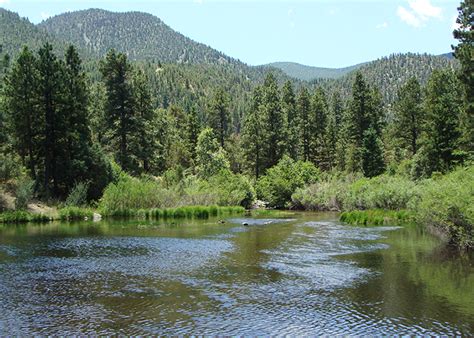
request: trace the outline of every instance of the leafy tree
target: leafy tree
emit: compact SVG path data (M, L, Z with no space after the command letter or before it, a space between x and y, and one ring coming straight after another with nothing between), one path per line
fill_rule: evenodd
M105 120L110 140L112 141L113 151L118 162L124 170L133 172L136 166L131 155L130 144L131 139L136 130L136 120L134 112L133 91L130 79L131 73L131 67L125 54L119 53L112 49L108 53L104 61L101 62L100 69L106 89L106 97L107 95Z
M260 198L269 203L270 206L278 208L285 208L291 200L291 196L297 189L309 184L314 183L319 179L320 173L318 169L311 162L295 161L285 155L279 162L277 165L269 169L266 174L259 179L257 185L257 193Z
M308 92L306 88L302 87L298 95L297 102L297 114L299 117L300 126L301 150L301 158L305 161L309 161L311 157L311 145L312 129L310 103L310 97Z
M204 128L201 132L198 138L198 141L196 149L196 161L197 163L196 170L199 176L203 178L208 178L213 176L225 169L229 169L230 165L226 157L225 151L220 147L212 129L210 128Z
M242 143L244 151L244 156L251 171L257 180L263 170L264 133L263 126L262 102L263 98L262 87L258 86L254 89L251 107L244 119L242 135Z
M230 114L228 106L228 99L226 94L222 88L219 88L216 92L213 98L210 103L209 108L209 123L211 128L213 128L218 137L219 143L220 141L220 146L224 148L226 139L230 132L230 127L231 123L230 118Z
M471 1L463 1L458 9L459 14L457 19L458 29L454 30L454 37L459 41L459 45L453 47L455 57L459 60L461 65L460 74L460 78L464 86L466 103L466 107L462 122L463 140L466 149L471 152L474 152L474 30L473 26L474 18L474 3Z
M27 47L24 47L6 77L4 90L5 106L10 127L13 138L14 147L25 163L33 179L37 178L38 160L39 133L43 128L41 119L38 110L38 101L36 93L39 81L39 75L36 66L37 61L35 57Z

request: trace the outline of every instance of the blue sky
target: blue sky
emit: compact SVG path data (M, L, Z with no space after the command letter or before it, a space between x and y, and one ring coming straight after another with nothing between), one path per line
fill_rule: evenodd
M92 8L101 8L116 11L127 11L134 10L147 12L157 16L174 29L195 40L201 42L252 65L262 64L277 61L292 61L314 66L329 67L341 67L372 60L398 52L413 52L439 54L451 51L450 45L455 43L452 34L459 0L301 0L297 1L243 0L228 1L220 0L186 0L172 1L156 0L152 1L140 0L131 1L105 0L0 0L0 6L16 12L36 23L52 15L74 10Z

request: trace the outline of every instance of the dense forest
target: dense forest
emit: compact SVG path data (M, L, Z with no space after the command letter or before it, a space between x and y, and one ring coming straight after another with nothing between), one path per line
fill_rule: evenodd
M3 28L7 19L16 23L15 35L2 31L0 122L0 157L1 209L11 209L6 195L15 195L15 209L24 209L33 198L50 203L112 205L114 210L213 204L251 206L257 198L276 208L303 207L306 192L299 189L336 178L368 179L382 175L397 175L414 182L448 173L460 166L469 167L474 155L474 108L472 6L466 1L459 9L459 28L454 34L460 43L454 50L456 60L426 55L394 55L362 66L338 79L321 79L310 82L296 80L273 68L251 67L176 33L154 16L137 13L115 14L98 10L70 13L49 19L37 27L5 10L0 11ZM455 226L461 226L466 246L472 246L472 206L449 211L450 220L462 218ZM144 203L129 202L141 195ZM24 46L17 52L19 40ZM97 30L98 21L104 24Z

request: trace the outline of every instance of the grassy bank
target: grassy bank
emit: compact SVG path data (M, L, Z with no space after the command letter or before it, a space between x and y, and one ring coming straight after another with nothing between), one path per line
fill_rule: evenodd
M189 206L185 207L158 209L123 209L108 211L97 210L97 214L105 218L119 218L156 219L206 219L210 217L235 215L245 213L245 208L238 206L227 206L223 207L217 206ZM59 211L51 215L33 213L25 211L11 211L0 213L0 223L41 223L59 220L63 221L86 220L93 220L95 211L89 208L73 207L67 207L57 210Z

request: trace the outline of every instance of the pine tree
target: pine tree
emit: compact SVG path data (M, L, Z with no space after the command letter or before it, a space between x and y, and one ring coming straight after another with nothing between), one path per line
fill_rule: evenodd
M187 115L186 126L187 140L188 150L191 156L193 163L196 159L196 148L198 140L199 135L201 131L201 126L198 115L196 106L192 106L189 111Z
M374 128L370 128L364 132L363 148L362 159L362 167L364 176L368 177L372 177L377 176L383 173L385 169L385 166L383 154L383 145L377 132Z
M312 122L310 104L310 97L308 92L306 88L302 87L298 95L297 102L297 114L299 117L300 127L299 127L301 143L301 156L304 161L309 161L311 157L311 148L312 126L313 128Z
M300 123L296 108L296 100L294 91L292 83L288 80L284 85L282 89L282 103L281 103L284 119L286 125L284 129L288 133L285 136L286 144L285 148L286 148L289 155L293 160L297 160L299 157L300 148L299 150L300 139L299 141L300 133L299 128L301 123Z
M358 72L355 79L347 117L346 131L347 133L347 146L346 169L352 172L363 172L370 168L378 167L378 163L379 159L375 155L373 158L374 164L366 162L371 159L367 155L367 151L365 147L370 144L375 144L379 142L383 126L382 121L382 103L380 93L376 90L371 88L365 81L361 73ZM378 140L374 140L374 131ZM369 140L365 142L369 134Z
M415 155L418 149L419 138L424 118L423 114L422 101L421 87L418 81L415 77L411 77L405 85L401 87L398 93L398 98L395 104L395 119L394 123L396 136L401 140L402 146L410 151L412 156Z
M311 99L311 114L312 118L311 149L311 161L322 169L328 169L327 156L328 158L326 129L327 127L327 109L328 111L326 95L320 86L318 87Z
M464 147L467 151L471 152L471 156L474 156L474 30L473 26L474 16L474 2L471 0L463 1L458 9L459 14L457 20L459 28L454 31L454 37L459 41L459 45L453 47L455 57L459 60L461 65L460 73L460 78L464 86L465 98L466 103L464 113L461 120L462 136L462 142Z
M13 138L14 147L23 160L27 167L32 178L36 180L39 159L38 149L40 140L39 133L44 127L38 111L38 104L37 91L39 80L39 75L36 66L37 61L35 57L27 47L24 47L9 72L5 80L4 96L6 100L5 104L6 108L8 124L10 127Z
M328 118L328 123L326 132L327 136L327 142L328 158L329 170L341 164L342 170L344 170L345 162L344 163L345 151L342 138L344 137L343 131L344 129L344 118L343 120L344 112L343 103L339 92L337 91L332 94Z
M210 127L214 130L219 140L221 147L225 148L224 147L226 138L229 136L231 123L230 116L228 98L225 92L221 87L216 92L210 103L209 108L209 123Z
M262 88L258 86L254 89L251 107L244 118L244 121L242 135L242 142L244 150L244 155L248 166L250 170L258 180L263 169L263 144L264 140L263 137L264 133L263 126L262 101Z
M38 85L39 113L44 122L43 145L40 152L43 162L43 189L46 197L55 196L59 196L64 191L60 189L62 171L61 167L66 156L64 146L66 135L66 128L71 127L67 124L66 115L67 113L64 108L65 94L65 78L64 63L58 60L54 52L51 44L47 43L38 52L39 57L37 62L39 78Z
M426 96L424 105L426 112L426 121L421 141L422 147L421 153L418 157L418 162L416 165L416 176L422 176L430 175L434 171L444 172L451 169L458 160L456 152L459 148L460 137L459 120L462 109L462 94L460 84L453 71L449 70L438 71L434 71L428 82L426 89Z
M136 164L133 159L129 148L132 136L136 131L136 120L134 112L133 92L130 79L131 71L131 66L128 61L126 55L110 50L101 65L100 68L106 89L107 98L105 120L110 140L112 141L113 151L118 162L124 170L132 172L136 169Z
M263 96L262 103L264 120L263 125L265 132L264 136L265 162L265 169L269 168L277 164L285 152L285 135L287 134L285 130L285 121L282 109L281 108L280 93L277 82L273 74L269 73L266 77L263 87Z
M134 72L132 81L133 103L133 113L135 117L136 124L131 136L131 141L133 144L131 150L141 165L142 170L146 173L151 171L150 162L155 157L156 145L157 140L154 134L155 127L154 122L154 113L152 105L152 99L147 79L144 73L140 68Z

